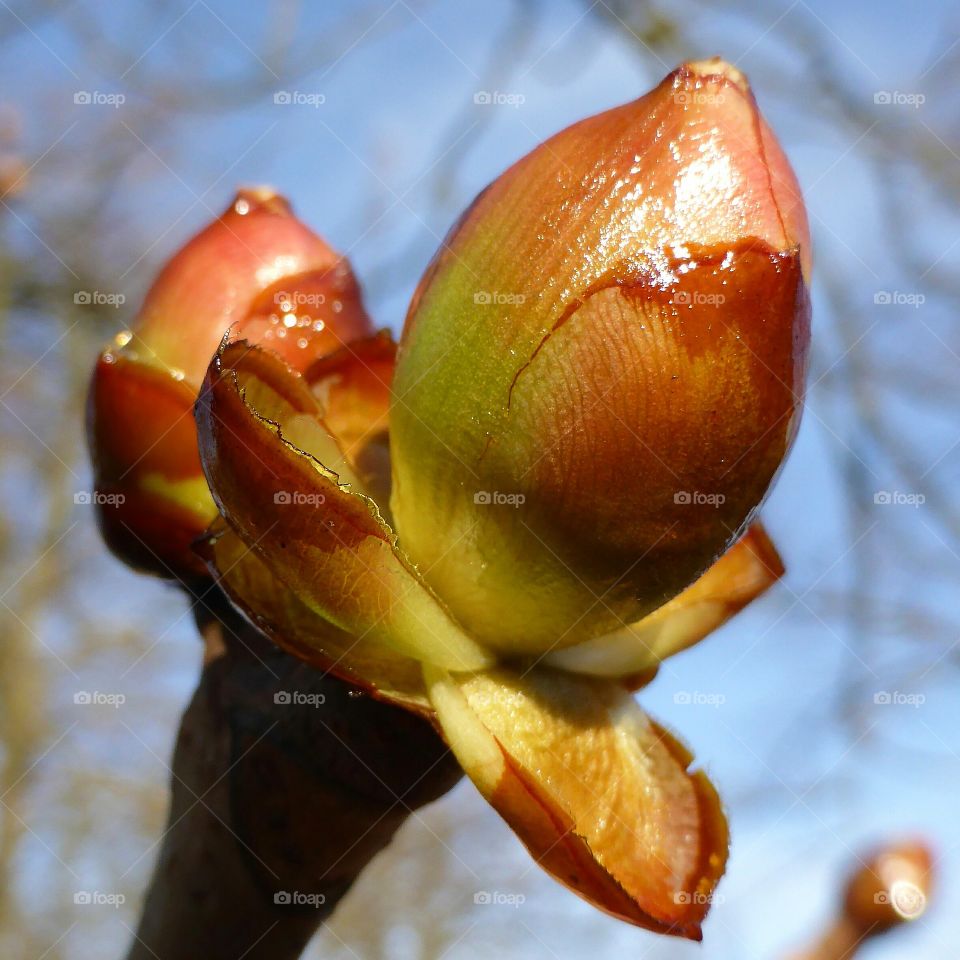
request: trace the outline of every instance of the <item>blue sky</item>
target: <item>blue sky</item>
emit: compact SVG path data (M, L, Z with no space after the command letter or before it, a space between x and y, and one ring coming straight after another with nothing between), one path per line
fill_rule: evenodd
M953 649L894 624L865 632L841 598L863 582L886 603L909 602L955 622L958 558L936 516L920 507L874 505L877 490L913 490L863 438L861 411L837 387L857 357L876 374L884 416L912 450L924 483L951 485L959 468L956 408L883 385L883 371L898 365L919 380L957 348L951 304L935 294L933 280L955 269L960 252L956 212L893 156L879 164L867 148L888 124L948 165L960 164L949 109L956 92L941 78L959 36L948 3L925 3L923 16L903 4L801 2L712 8L684 4L669 11L690 25L680 46L684 58L721 53L752 75L759 102L795 164L811 213L816 256L814 385L798 444L764 515L789 567L785 583L706 643L676 659L643 696L644 706L691 742L729 803L734 841L732 860L701 949L672 946L595 916L538 876L515 877L524 856L507 832L462 785L435 816L468 824L450 840L461 857L491 873L490 889L528 889L533 910L497 921L530 957L579 957L586 937L599 957L629 950L643 956L776 957L819 921L852 852L882 836L920 831L943 851L937 907L908 934L873 948L872 957L943 957L956 927L960 832L954 812L960 779L954 673L939 668ZM70 11L54 18L18 10L27 27L5 47L1 89L22 114L23 138L43 189L27 195L22 216L42 236L42 213L82 197L92 174L83 162L56 179L43 179L55 159L92 156L91 137L106 156L131 153L104 215L124 222L124 248L101 241L103 288L123 291L132 308L162 260L225 205L236 183L270 182L292 198L300 215L352 259L377 322L398 329L416 279L454 217L497 172L565 124L641 94L675 65L606 26L584 3L543 3L527 37L516 31L512 5L501 3L328 5L303 11L292 47L274 66L263 38L281 32L293 9L199 1L147 16L138 10ZM170 725L149 741L161 756L169 752L175 715L194 683L195 649L187 620L165 613L170 595L100 555L97 570L123 589L103 616L142 624L162 641L125 678L139 696L165 698ZM123 748L125 734L80 727L92 763L165 782L163 768ZM885 177L907 189L915 226L908 239L923 269L907 269L894 257L884 203ZM189 92L231 77L254 77L259 90L244 106L212 110ZM828 62L869 122L843 121L809 78L820 62ZM923 708L876 708L874 693L897 689L925 695ZM877 291L926 292L923 307L874 305ZM722 707L677 705L679 690L723 693ZM291 80L284 70L328 44L324 65ZM922 107L873 104L878 90L926 96ZM852 310L841 319L820 275L840 284ZM77 91L127 97L121 106L73 103ZM518 106L475 104L478 90L522 96ZM450 948L450 958L477 956L481 942L468 935ZM174 86L184 101L174 109L155 94L157 78ZM50 866L37 846L23 876L41 878ZM796 38L814 30L824 49L806 50ZM80 514L77 536L93 538L90 516ZM33 245L37 238L15 230L9 242ZM449 885L473 883L453 865ZM279 91L310 103L275 104ZM477 920L464 898L463 928ZM361 882L352 897L374 896Z

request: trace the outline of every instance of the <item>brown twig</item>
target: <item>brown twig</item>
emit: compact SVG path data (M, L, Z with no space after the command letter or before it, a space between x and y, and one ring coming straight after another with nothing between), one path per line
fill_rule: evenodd
M200 684L183 718L174 756L170 817L128 960L280 960L297 957L372 857L385 847L410 813L448 791L460 777L460 769L428 722L378 701L276 649L217 595L211 614L209 598L195 608L208 653Z

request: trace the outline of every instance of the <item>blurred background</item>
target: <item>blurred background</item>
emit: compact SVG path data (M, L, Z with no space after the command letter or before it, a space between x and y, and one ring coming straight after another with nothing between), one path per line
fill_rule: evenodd
M932 909L910 927L864 950L873 959L953 957L960 913L960 714L955 693L960 659L960 432L958 296L960 292L960 9L945 0L923 4L773 0L762 3L492 0L233 4L222 0L113 4L0 0L0 496L0 954L11 960L120 957L130 937L165 817L172 738L198 675L201 651L184 599L173 589L130 572L107 554L94 527L82 424L83 392L98 349L130 321L155 270L179 245L227 205L236 184L268 182L290 196L299 215L353 261L375 321L399 329L413 287L452 219L492 177L540 141L576 119L639 96L682 60L720 54L746 71L804 186L815 241L814 352L809 401L799 441L764 515L789 569L784 581L710 640L671 661L641 699L652 714L683 733L725 798L733 827L732 857L699 946L664 940L606 918L548 880L468 782L412 819L354 887L307 955L399 960L522 957L778 958L826 922L847 868L866 845L887 836L922 835L934 843L939 881ZM75 904L83 891L107 892L111 903ZM478 891L508 895L476 904Z

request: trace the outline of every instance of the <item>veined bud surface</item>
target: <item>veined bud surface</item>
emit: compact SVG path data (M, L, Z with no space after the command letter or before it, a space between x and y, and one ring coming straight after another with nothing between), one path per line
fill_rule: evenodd
M720 60L683 65L641 99L572 125L526 155L483 191L446 238L423 279L408 313L398 358L391 415L394 514L403 547L472 635L505 652L534 653L582 641L645 615L691 583L741 534L758 509L795 436L802 399L809 333L809 236L801 194L792 170L739 71Z

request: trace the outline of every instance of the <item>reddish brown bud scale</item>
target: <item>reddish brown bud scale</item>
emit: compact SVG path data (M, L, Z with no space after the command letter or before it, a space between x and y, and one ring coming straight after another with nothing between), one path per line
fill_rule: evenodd
M88 396L87 428L98 496L95 506L101 531L111 550L135 568L150 570L162 576L199 577L205 574L204 564L191 551L190 544L204 530L208 506L202 494L189 505L164 496L151 486L151 478L164 479L173 485L201 475L193 415L194 389L162 368L130 361L117 351L107 350L99 357Z
M94 372L88 403L88 433L96 476L98 520L106 542L125 562L165 577L188 579L206 575L206 568L190 546L216 515L199 463L193 405L208 365L228 328L240 330L249 342L263 342L297 369L306 368L320 356L373 331L349 264L294 215L287 201L268 188L241 189L225 212L193 238L167 263L150 289L131 331L121 334L102 356Z

